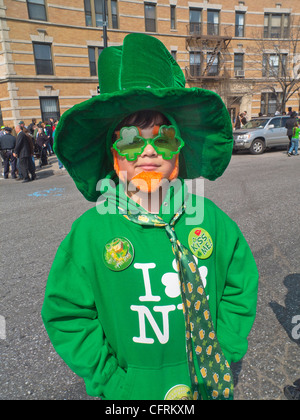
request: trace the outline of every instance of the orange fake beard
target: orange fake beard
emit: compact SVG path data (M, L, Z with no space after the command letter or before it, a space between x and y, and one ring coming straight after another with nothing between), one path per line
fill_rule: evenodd
M163 174L161 172L151 171L143 171L135 176L128 182L133 184L139 191L146 193L151 193L157 190L159 187L163 178ZM168 179L170 181L178 177L179 169L179 155L176 156L175 166L173 170ZM116 173L120 180L124 182L124 180L121 175L117 159L117 152L113 149L114 165L114 169Z
M160 185L163 176L161 172L149 171L142 171L142 172L136 175L131 179L130 183L131 183L140 191L146 193L150 193L156 191Z

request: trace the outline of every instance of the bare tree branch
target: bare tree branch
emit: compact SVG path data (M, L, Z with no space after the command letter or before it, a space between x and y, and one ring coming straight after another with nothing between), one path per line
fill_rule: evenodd
M261 70L262 80L258 81L260 88L271 92L276 99L277 107L281 112L285 110L287 101L300 89L300 55L298 51L300 39L300 19L290 18L289 27L289 34L285 33L280 35L287 38L265 38L265 33L260 37L258 33L252 37L256 42L251 49L252 63L258 73ZM272 36L272 34L267 35Z

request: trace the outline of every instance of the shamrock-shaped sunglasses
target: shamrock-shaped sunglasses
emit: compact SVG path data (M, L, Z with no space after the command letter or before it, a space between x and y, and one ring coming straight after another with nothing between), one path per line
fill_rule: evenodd
M167 160L172 159L174 155L178 154L181 149L184 145L184 141L176 134L176 128L173 126L154 126L153 131L153 135L158 134L153 138L146 139L139 134L141 134L139 128L135 126L127 127L123 127L120 131L118 138L113 145L113 148L117 151L119 155L125 157L128 161L132 161L136 160L138 156L142 154L146 146L149 144L154 148L157 153Z

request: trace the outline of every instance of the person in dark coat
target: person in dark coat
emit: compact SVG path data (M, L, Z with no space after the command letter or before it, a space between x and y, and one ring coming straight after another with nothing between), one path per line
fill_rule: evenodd
M21 173L23 178L23 182L27 182L31 180L29 176L29 169L30 161L33 151L32 144L26 135L23 131L19 123L15 128L17 134L17 138L16 145L14 152L15 157L19 157L19 169ZM35 179L35 174L33 177L32 179Z
M17 161L14 155L13 156L13 151L16 145L16 139L11 133L12 129L8 127L5 127L3 131L4 131L4 135L0 137L0 152L3 160L4 166L4 179L8 179L9 169L11 164L11 177L15 179L16 177L16 167Z
M296 123L297 123L297 118L296 120L297 115L296 112L292 112L290 115L290 119L289 117L286 122L285 128L287 128L287 135L289 139L289 144L287 150L288 152L291 146L291 141L293 133L293 129Z
M237 114L234 128L236 129L240 129L241 127L241 119L240 114Z
M47 136L43 129L44 128L39 127L38 130L38 132L36 138L36 143L39 151L40 157L40 167L47 165L48 165L47 154L47 148L49 141L49 136Z
M36 119L32 119L32 121L27 128L30 134L33 136L35 128L36 128Z
M27 139L30 145L31 158L29 160L29 165L28 167L30 175L31 173L31 178L32 180L36 179L36 175L35 173L36 169L35 165L34 154L35 142L33 136L29 133L28 129L24 128L23 127L23 131L27 137Z

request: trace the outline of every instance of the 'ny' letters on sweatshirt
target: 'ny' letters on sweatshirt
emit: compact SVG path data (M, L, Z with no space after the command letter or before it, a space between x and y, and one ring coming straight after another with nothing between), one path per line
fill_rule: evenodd
M150 344L154 344L154 339L147 336L146 330L147 320L160 343L165 345L169 340L169 313L176 310L182 310L182 302L176 306L173 304L168 305L154 306L153 309L153 313L161 313L162 319L162 331L159 327L149 307L142 305L131 305L130 309L138 313L139 333L139 337L133 337L133 341L137 343ZM156 263L135 263L134 268L141 271L145 289L145 294L139 297L139 302L160 302L162 297L152 294L151 279L150 271L154 276L156 267ZM165 273L160 280L165 287L165 295L172 299L177 298L180 294L179 278L177 272L176 261L175 258L172 264L174 272ZM206 277L208 272L207 267L203 266L198 269L204 286L206 286L207 282ZM199 261L195 258L196 263Z

